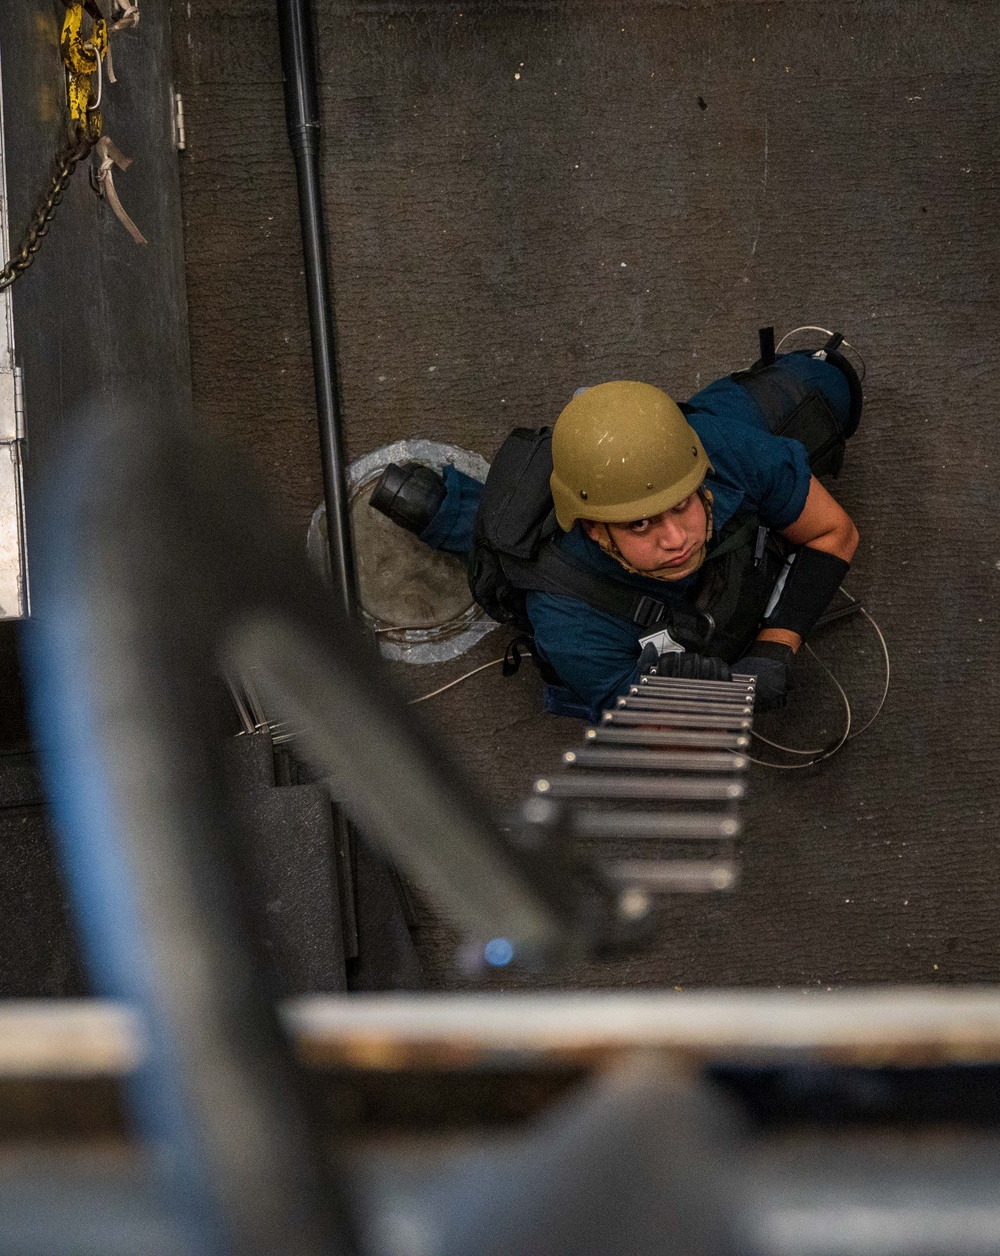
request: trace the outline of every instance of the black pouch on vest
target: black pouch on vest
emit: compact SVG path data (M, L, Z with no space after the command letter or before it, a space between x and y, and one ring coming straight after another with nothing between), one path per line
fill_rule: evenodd
M731 378L749 392L762 411L772 434L799 440L809 452L810 467L814 474L838 476L843 464L846 438L836 415L823 395L818 390L810 389L777 362L767 366L756 364L748 370L734 374Z
M777 534L759 527L759 519L742 515L734 518L723 528L716 551L710 553L703 567L694 605L701 615L710 617L714 627L713 635L701 651L732 663L744 656L748 646L755 638L777 581L792 547ZM760 548L754 543L763 540Z
M529 561L537 558L542 543L557 530L549 482L552 470L551 428L530 429L518 428L509 435L498 451L489 470L473 532L473 548L468 567L469 588L475 601L494 619L501 623L512 623L530 634L531 628L525 609L524 590L513 585L503 569L504 555L516 560Z
M811 470L814 474L838 476L843 464L846 440L853 435L860 421L863 399L860 381L852 365L839 351L844 338L839 332L831 336L822 349L826 361L837 368L847 381L850 397L850 410L845 419L839 417L819 390L808 386L783 367L774 350L774 328L768 327L759 331L761 356L748 370L734 373L731 378L749 392L761 410L771 433L800 441L808 451Z

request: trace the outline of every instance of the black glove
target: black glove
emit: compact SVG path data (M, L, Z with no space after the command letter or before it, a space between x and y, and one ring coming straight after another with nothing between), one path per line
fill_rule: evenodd
M702 655L692 652L674 652L661 653L655 661L655 670L651 665L648 669L652 674L669 677L718 681L730 681L730 667L721 659ZM640 656L640 665L644 662Z
M748 674L757 677L755 708L757 712L783 708L786 704L788 693L793 687L790 671L794 653L790 646L773 641L756 641L746 656L731 666L733 675Z

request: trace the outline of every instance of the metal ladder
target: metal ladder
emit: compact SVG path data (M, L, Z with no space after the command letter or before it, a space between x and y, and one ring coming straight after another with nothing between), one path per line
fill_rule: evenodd
M669 892L704 892L732 890L739 879L733 844L742 832L741 806L747 790L746 775L755 696L755 677L741 674L726 682L643 675L596 724L586 729L581 747L564 751L560 771L537 778L526 811L542 821L547 803L554 802L562 810L561 827L592 854L593 843L649 843L650 858L600 858L600 873L618 886L636 916L648 910L650 895ZM707 858L678 857L676 845L693 842Z

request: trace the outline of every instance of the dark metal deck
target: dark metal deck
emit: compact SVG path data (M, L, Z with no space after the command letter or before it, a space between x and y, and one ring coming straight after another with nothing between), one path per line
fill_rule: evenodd
M657 949L625 964L576 973L580 985L837 985L858 981L995 981L998 972L995 736L1000 658L994 620L1000 572L998 377L992 333L998 256L994 219L1000 139L995 15L992 3L891 3L349 4L318 1L326 115L326 185L350 454L417 434L492 454L509 426L549 423L576 386L622 376L660 383L680 398L752 358L759 323L834 325L862 348L868 363L867 410L837 491L863 535L850 584L884 629L894 659L894 687L879 724L817 771L758 772L744 845L742 889L724 901L678 898L664 913ZM276 32L269 0L244 0L219 9L173 4L176 69L186 106L189 151L182 157L188 290L197 406L204 420L254 453L301 531L321 494L293 176L285 138ZM469 766L502 798L515 799L579 735L571 725L542 715L534 676L504 681L493 670L427 704ZM856 618L817 637L814 647L843 681L863 722L881 691L880 648L867 623ZM839 699L815 663L803 661L791 710L761 729L796 746L823 745L840 731ZM420 693L501 652L497 633L465 659L438 668L400 669L401 683ZM455 986L447 930L427 927L422 946L432 984Z

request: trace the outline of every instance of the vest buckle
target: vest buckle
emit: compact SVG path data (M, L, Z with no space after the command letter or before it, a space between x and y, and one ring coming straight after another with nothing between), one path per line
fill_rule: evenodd
M633 621L640 626L647 628L671 618L670 610L666 603L650 596L644 594L636 604L632 617Z

